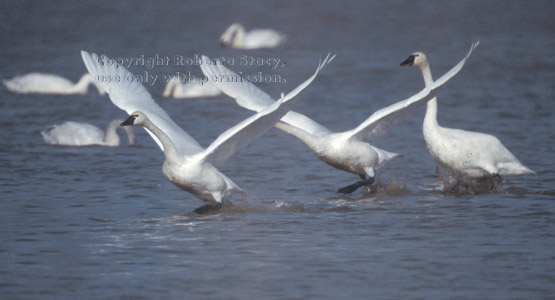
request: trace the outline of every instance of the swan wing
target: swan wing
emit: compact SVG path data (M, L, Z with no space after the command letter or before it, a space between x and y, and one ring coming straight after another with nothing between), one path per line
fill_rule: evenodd
M244 120L238 124L230 128L217 137L211 145L207 147L203 153L199 154L201 159L218 167L222 165L227 159L240 149L245 147L252 141L274 126L288 111L293 101L284 102L283 94L281 99L273 102L270 106Z
M386 133L395 125L406 118L419 104L425 103L433 98L440 86L445 83L460 71L473 50L478 46L479 42L474 42L466 56L459 63L433 83L433 84L407 99L398 102L374 112L373 114L357 127L348 133L351 138L356 138L361 140L370 141Z
M205 76L219 89L227 95L235 99L238 105L242 107L250 110L259 112L275 102L270 96L255 85L234 72L225 67L222 63L215 62L211 64L202 64L201 68ZM331 131L313 120L302 114L291 111L282 118L282 121L299 128L314 135L321 135L331 133ZM314 80L321 69L335 58L334 54L331 58L329 53L326 58L320 62L314 74L304 82L284 97L284 103L294 97L310 84ZM210 61L207 57L203 56L203 61Z
M195 154L204 150L196 141L173 121L169 116L154 100L150 94L142 84L137 81L133 80L134 76L122 66L115 63L111 64L103 63L108 61L107 57L89 53L85 51L81 51L82 58L89 72L99 83L109 95L111 100L114 105L130 114L136 111L140 111L148 115L149 119L171 139L178 152L183 155L188 155ZM156 136L148 130L147 131L163 151L163 146Z

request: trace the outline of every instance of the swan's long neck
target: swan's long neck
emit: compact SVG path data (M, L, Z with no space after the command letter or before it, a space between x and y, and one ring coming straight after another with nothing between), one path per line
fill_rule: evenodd
M122 119L114 119L109 122L106 128L105 137L104 141L106 145L113 146L120 146L120 139L117 133L117 128L122 128L126 132L128 140L128 145L135 145L136 141L135 136L133 130L131 126L127 126L121 127L120 124L125 121Z
M174 89L176 86L178 82L177 83L177 78L174 77L168 82L162 96L166 98L171 96L175 89ZM173 94L175 94L174 92Z
M108 124L106 128L105 135L104 143L109 146L118 146L120 145L120 141L119 136L118 136L116 131L123 120L119 119L115 119L108 123Z
M72 91L74 93L82 94L86 94L87 93L89 84L93 83L91 74L86 73L88 74L84 74L77 83L73 86Z
M125 132L126 132L128 139L128 145L135 145L136 143L136 139L132 127L124 126L126 127L123 127Z
M232 36L233 34L232 41L232 47L242 47L243 45L246 31L244 27L240 24L234 24L233 27Z
M281 122L279 122L274 125L274 127L294 136L300 140L307 145L310 149L314 150L317 146L317 138L309 133L297 127Z
M428 101L427 106L426 114L424 120L424 130L436 128L438 127L437 118L437 98L435 97ZM423 66L418 66L423 75L426 87L427 87L433 84L432 74L428 62Z
M153 123L146 117L143 124L139 124L146 128L151 132L159 139L163 146L165 155L167 160L177 159L179 156L175 147L175 146L169 137Z

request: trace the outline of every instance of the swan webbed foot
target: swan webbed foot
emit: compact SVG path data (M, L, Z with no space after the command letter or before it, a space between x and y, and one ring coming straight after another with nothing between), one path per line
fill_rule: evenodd
M339 189L337 192L339 193L348 194L352 193L362 186L371 184L375 181L373 177L366 178L365 175L360 175L361 181L358 181L353 184L347 186Z
M222 207L223 206L222 203L209 203L195 209L194 212L194 213L201 214L209 214L218 212Z
M346 186L337 190L338 193L349 194L353 192L361 186L362 186L361 181L358 181L353 184Z

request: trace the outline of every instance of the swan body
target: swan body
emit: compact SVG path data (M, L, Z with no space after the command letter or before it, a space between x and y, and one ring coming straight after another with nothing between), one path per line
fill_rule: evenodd
M83 75L77 83L75 83L63 77L54 74L38 73L29 73L29 74L18 76L8 80L3 80L4 84L9 91L13 93L29 94L33 93L40 94L79 94L83 95L87 93L89 85L91 84L95 86L102 96L105 92L89 73Z
M438 164L449 171L467 176L471 178L480 178L498 175L505 176L535 174L532 170L523 165L495 136L487 134L456 129L441 127L437 121L437 97L433 98L427 102L427 107L423 125L423 133L425 141L431 155ZM414 52L400 66L416 66L422 71L426 86L433 84L431 72L426 56L421 52Z
M73 146L87 146L91 145L114 146L120 146L120 139L116 131L123 120L121 119L113 119L107 126L105 131L91 124L68 121L61 124L48 126L45 130L41 131L41 134L45 142L52 145ZM127 135L129 145L135 145L135 136L133 130L127 127L122 129L124 129Z
M314 136L299 128L283 122L279 122L275 127L296 137L304 143L309 149L313 151L317 158L338 169L358 175L362 177L368 176L372 179L375 175L375 171L383 166L392 159L399 156L399 154L386 151L373 146L366 142L357 139L350 138L349 132L332 133L316 136Z
M355 128L344 132L333 132L304 115L293 111L288 112L275 127L298 138L322 161L338 169L358 175L363 180L341 189L337 192L350 193L363 185L372 183L376 171L401 154L386 151L373 146L368 142L384 134L394 125L400 121L418 105L433 98L438 88L459 72L475 46L473 46L464 59L439 79L418 93L407 99L398 102L377 111ZM259 111L274 101L269 95L249 82L228 82L220 81L213 84L235 100L238 105L250 110ZM201 65L201 69L206 76L235 75L232 71L221 65Z
M137 125L142 126L154 134L159 140L163 146L165 154L165 159L162 169L164 177L178 187L194 195L198 198L208 203L220 203L224 200L229 199L234 192L246 193L230 179L218 170L210 161L206 161L204 151L195 155L187 156L179 155L170 137L150 120L144 113L138 111L133 113L127 120L121 123L122 126Z
M166 98L170 97L175 98L201 98L216 97L221 95L221 91L212 84L208 82L201 84L201 82L196 78L188 82L180 82L177 77L175 77L167 83L162 96Z
M288 94L272 104L225 131L205 149L201 146L179 126L173 122L166 112L159 106L155 102L144 86L137 82L122 81L118 82L105 82L101 83L110 96L111 101L118 107L130 113L130 117L120 125L136 125L143 126L163 151L165 155L165 160L162 168L164 176L175 185L192 194L211 205L219 205L230 198L232 194L237 192L244 193L242 189L217 169L234 153L248 144L263 133L273 127L276 122L289 111L295 96L310 84L325 65L331 61L329 57L320 63L314 75ZM97 64L99 56L82 51L82 58L87 68L92 75L119 75L122 79L131 74L124 67L117 65Z
M221 35L220 42L222 46L230 46L236 49L248 49L271 48L277 47L287 40L285 35L277 31L270 29L255 29L247 32L243 26L238 23L234 23Z

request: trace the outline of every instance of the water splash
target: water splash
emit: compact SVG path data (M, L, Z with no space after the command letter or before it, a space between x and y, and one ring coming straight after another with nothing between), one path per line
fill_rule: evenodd
M380 193L384 193L388 196L395 197L403 195L407 193L407 189L406 184L403 178L394 177L388 181L384 179L379 179L371 185L364 186L362 192L365 197L372 194Z
M498 175L484 177L477 179L470 178L463 175L447 172L443 172L436 168L436 171L438 175L438 181L442 183L443 187L443 194L448 195L462 196L483 194L492 193L500 193L503 185L503 179Z

